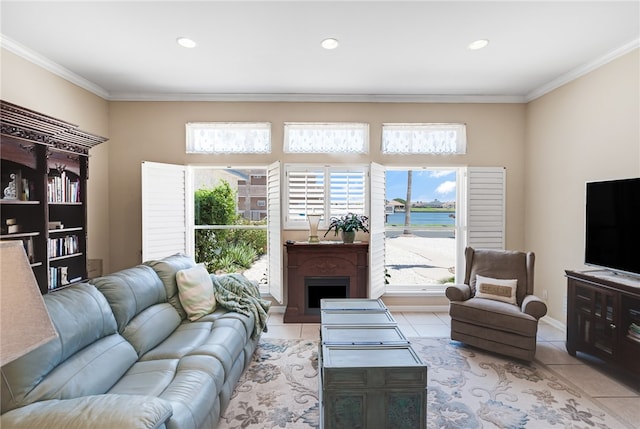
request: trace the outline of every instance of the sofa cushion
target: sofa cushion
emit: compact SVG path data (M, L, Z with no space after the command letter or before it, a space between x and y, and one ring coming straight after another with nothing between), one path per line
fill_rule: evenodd
M213 289L213 283L209 274L205 267L201 265L197 266L181 270L176 273L176 280L179 292L179 298L182 306L186 312L189 320L194 321L211 312L216 308L216 301Z
M197 320L196 323L202 323L211 322L219 324L232 323L235 322L227 321L228 319L240 321L242 326L244 326L244 331L247 338L254 337L255 317L253 313L251 313L247 316L234 311L230 311L219 306L215 311Z
M0 426L16 428L44 428L51 427L73 429L111 429L116 428L139 429L159 429L165 427L165 422L172 414L172 408L169 402L161 399L147 396L119 395L94 395L68 400L52 400L44 401L24 407L2 415Z
M475 297L480 298L491 299L516 305L516 297L517 279L497 279L476 275L476 292Z
M206 341L210 334L212 328L210 323L196 323L184 321L174 332L161 343L140 358L141 361L161 359L178 359L183 357L196 347Z
M214 360L206 356L194 356L181 359L176 370L175 377L159 397L171 403L173 411L173 415L167 423L167 428L194 429L204 427L205 422L209 420L210 413L218 414L220 409L218 394L222 386L217 385L216 378L211 374L210 367Z
M103 393L113 385L137 359L136 351L116 330L116 321L104 296L98 292L94 286L87 284L77 284L43 297L50 316L59 336L24 356L2 367L2 412L37 401L51 399L66 399L93 394Z
M476 298L472 298L465 301L452 301L450 304L450 314L452 318L471 324L477 325L482 329L488 332L488 336L493 331L501 331L510 332L529 337L535 337L537 330L537 319L521 311L520 307L503 302L492 300Z
M141 356L162 342L174 332L181 322L181 318L175 308L168 303L163 303L148 307L133 318L123 331L122 335L132 344L139 356Z
M158 260L146 261L144 264L151 267L157 274L164 286L168 302L174 306L180 315L182 319L186 318L186 313L181 305L178 294L178 288L176 280L176 273L183 269L194 267L196 264L193 259L183 254L177 254Z
M168 302L166 292L161 281L153 269L144 265L137 266L95 279L91 281L106 298L113 311L118 327L118 331L122 333L131 320L143 310L155 304Z

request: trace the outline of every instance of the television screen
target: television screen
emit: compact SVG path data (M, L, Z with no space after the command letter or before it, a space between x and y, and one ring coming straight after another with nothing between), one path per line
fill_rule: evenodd
M587 182L586 187L586 224L585 247L585 263L617 271L640 275L640 178L627 179L593 182Z

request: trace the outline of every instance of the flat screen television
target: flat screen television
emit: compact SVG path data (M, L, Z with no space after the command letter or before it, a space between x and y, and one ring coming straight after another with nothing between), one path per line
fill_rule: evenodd
M591 182L586 182L585 260L585 264L599 267L640 277L640 178L625 179Z

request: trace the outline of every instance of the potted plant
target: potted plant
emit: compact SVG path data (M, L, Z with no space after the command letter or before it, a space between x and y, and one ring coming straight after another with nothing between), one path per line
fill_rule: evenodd
M355 235L357 231L369 232L368 227L368 218L367 216L350 213L346 215L338 217L335 216L330 218L330 223L327 230L324 235L325 237L332 229L336 235L341 231L344 244L345 243L354 243Z

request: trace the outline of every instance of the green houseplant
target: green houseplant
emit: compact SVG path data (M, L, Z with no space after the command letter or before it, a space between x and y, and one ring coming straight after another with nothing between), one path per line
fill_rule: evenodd
M368 218L367 216L349 213L346 215L337 217L337 216L331 217L329 226L324 235L325 237L332 229L337 236L340 231L342 234L344 244L345 243L353 243L357 231L369 232L368 227Z

